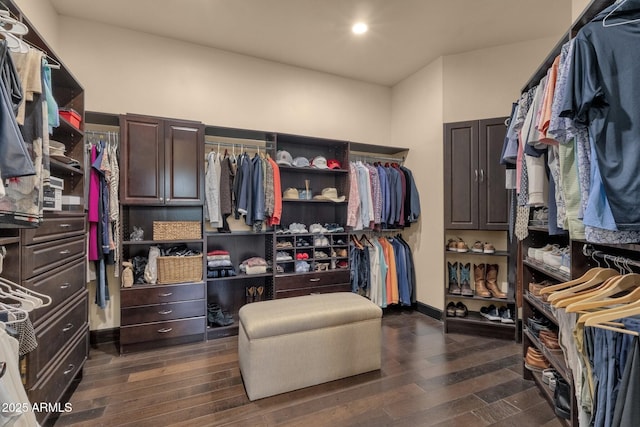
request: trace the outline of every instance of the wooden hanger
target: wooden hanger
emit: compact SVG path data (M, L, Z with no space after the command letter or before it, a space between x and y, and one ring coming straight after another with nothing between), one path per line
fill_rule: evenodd
M619 275L619 272L613 269L607 268L603 268L595 273L591 278L586 281L577 283L567 288L553 293L548 297L548 301L552 303L557 300L569 296L573 296L575 293L592 288L599 285L607 279L611 277Z
M585 314L595 313L591 310L611 307L617 305L631 303L640 300L640 285L626 295L615 298L609 298L573 303L566 308L566 312L581 312Z
M618 307L613 308L594 313L585 314L580 318L584 318L584 322L585 326L596 327L639 336L638 332L626 330L623 325L618 323L611 323L613 320L640 315L640 300Z
M598 285L572 294L566 294L560 297L555 299L551 304L555 307L560 308L564 308L573 303L582 301L586 298L591 297L605 290L622 276L617 275L610 278L606 279Z
M595 308L605 306L606 302L612 300L608 297L627 291L633 291L637 290L640 283L640 274L630 273L611 279L604 288L597 291L594 291L577 301L569 303L566 307L568 312L575 312L588 309L591 307Z
M352 233L351 238L354 244L358 249L362 249L364 248L360 241L359 241Z
M583 274L580 278L575 279L555 285L549 286L544 287L540 292L541 295L551 293L571 287L587 281L596 275L600 271L604 269L601 267L594 267L589 270Z

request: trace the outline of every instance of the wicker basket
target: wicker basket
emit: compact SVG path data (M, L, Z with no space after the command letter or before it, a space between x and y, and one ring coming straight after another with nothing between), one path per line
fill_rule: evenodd
M188 282L197 282L202 280L203 270L203 261L202 254L189 256L161 256L157 257L157 284L168 284Z
M202 226L200 221L153 221L153 240L174 240L197 239L201 239L201 228Z

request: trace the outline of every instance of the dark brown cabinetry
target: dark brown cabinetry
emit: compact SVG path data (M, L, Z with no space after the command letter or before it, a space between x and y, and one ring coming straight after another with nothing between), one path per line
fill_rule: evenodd
M445 229L506 230L508 225L508 193L505 187L505 176L504 167L499 163L506 133L505 118L492 119L444 124L444 184L445 206Z
M121 117L121 139L122 143L121 168L124 172L121 182L121 203L128 204L202 205L203 195L203 157L204 125L197 122L183 121L128 114Z

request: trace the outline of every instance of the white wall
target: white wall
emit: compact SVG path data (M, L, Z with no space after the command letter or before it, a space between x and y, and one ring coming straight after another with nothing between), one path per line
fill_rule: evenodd
M285 65L142 33L66 17L60 17L60 37L63 59L84 86L86 93L85 103L88 110L112 113L137 113L202 121L206 124L344 139L361 142L387 145L389 140L390 88Z
M586 8L590 2L590 0L572 0L572 22L574 22Z
M391 123L392 145L405 147L410 149L405 165L413 172L421 200L421 215L418 222L402 233L412 247L414 260L416 265L417 297L418 301L436 308L442 308L444 275L442 242L444 234L443 229L443 154L442 133L444 92L443 91L443 60L439 58L393 87Z
M511 103L520 96L521 89L559 40L561 35L554 37L478 50L444 57L444 122L453 122L510 115Z
M39 34L43 37L56 53L58 53L59 41L58 21L59 16L49 1L39 0L15 0L15 2L23 13L37 30Z

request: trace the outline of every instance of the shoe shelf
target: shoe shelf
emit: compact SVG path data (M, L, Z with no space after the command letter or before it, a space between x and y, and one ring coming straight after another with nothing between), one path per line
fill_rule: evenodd
M528 371L531 373L533 381L535 382L545 398L551 406L553 408L555 405L554 391L550 389L549 385L544 383L542 377L542 373L534 371ZM558 418L563 421L565 421L564 419Z
M535 231L548 233L549 229L548 230L548 226L538 225L529 225L528 228L529 231Z
M258 274L250 274L240 273L235 276L226 277L210 278L206 278L207 282L215 282L228 281L245 280L253 278L258 278L271 277L273 273L269 272L268 273Z
M555 324L559 324L555 316L549 307L549 304L544 302L540 298L533 296L530 292L526 291L524 295L524 299L537 309L539 312L545 316Z
M527 337L549 362L552 368L553 368L568 382L572 381L572 376L565 363L563 354L561 350L555 351L550 350L545 346L540 341L532 332L529 328L523 326L523 332Z
M174 240L143 240L123 241L122 244L124 246L135 246L156 245L160 244L173 245L179 244L186 243L184 244L191 243L202 243L202 239L183 239L178 241Z
M570 275L559 269L554 268L535 260L533 260L527 257L522 260L522 264L534 269L552 278L561 282L565 282L570 280Z
M452 251L445 249L444 252L449 255L462 255L467 256L465 255L482 256L498 256L502 257L509 256L509 255L508 251L504 251L496 250L494 253L474 252L470 250L466 252L460 252Z
M446 317L445 328L445 333L457 333L478 335L509 339L513 339L516 332L516 324L503 323L499 321L491 321L485 318L478 312L469 311L466 317Z

